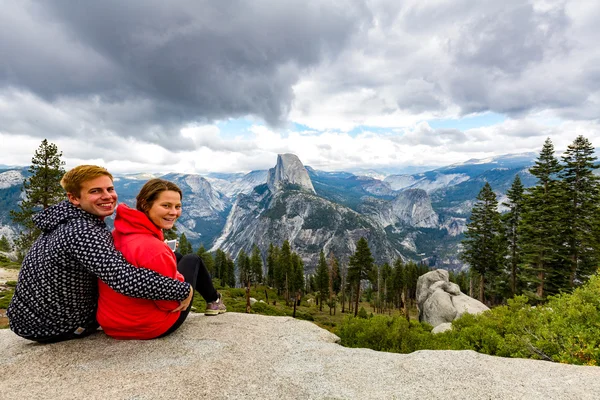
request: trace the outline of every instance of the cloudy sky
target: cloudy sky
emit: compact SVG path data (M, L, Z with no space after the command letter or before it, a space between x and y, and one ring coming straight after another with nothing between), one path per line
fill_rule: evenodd
M475 158L539 150L547 136L562 150L578 135L584 135L600 148L600 2L595 0L549 1L503 0L453 0L281 1L117 0L89 1L51 0L29 1L0 0L0 165L28 165L36 148L44 138L58 145L69 168L82 163L102 164L114 172L234 172L269 168L275 164L277 153L295 152L305 164L323 170L402 168L408 166L440 166Z

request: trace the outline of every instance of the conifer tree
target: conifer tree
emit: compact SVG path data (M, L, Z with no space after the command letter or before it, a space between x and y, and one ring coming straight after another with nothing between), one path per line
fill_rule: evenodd
M329 259L329 272L330 270L331 291L330 291L332 295L337 295L341 288L341 273L338 260L332 252L330 252Z
M251 261L251 269L253 277L253 281L255 284L262 283L263 279L263 263L259 248L255 243L252 250Z
M406 301L413 302L416 300L416 291L417 283L419 275L418 273L417 266L412 260L405 267L405 272L406 294Z
M15 240L15 245L20 257L24 256L41 232L33 223L32 216L40 211L65 199L64 191L60 185L60 181L65 172L63 167L65 163L61 160L62 154L54 143L49 143L45 138L34 154L31 165L28 170L31 176L25 179L22 188L26 197L20 203L17 210L12 210L10 214L13 222L21 228L19 235Z
M300 256L296 253L292 251L292 270L290 284L290 293L295 294L297 302L300 300L301 292L305 284L304 279L304 264Z
M214 261L212 254L207 251L203 245L201 245L197 251L196 254L203 260L204 264L209 272L213 277L216 277L215 268L215 259Z
M190 242L188 241L186 236L185 233L182 233L179 239L178 247L177 251L181 254L183 255L192 254L193 252L192 246Z
M214 277L215 277L221 280L221 283L224 287L225 283L223 279L223 275L225 272L227 267L226 266L226 256L224 252L220 249L217 249L217 250L215 254L214 271Z
M391 289L390 291L393 293L393 300L392 300L397 308L401 308L404 304L407 297L406 291L406 287L405 266L401 259L399 258L395 260L393 267Z
M600 210L600 190L599 177L592 172L599 167L595 162L594 148L590 142L582 136L578 136L562 156L563 168L559 175L562 179L564 204L563 237L566 249L566 259L568 264L569 284L571 288L578 282L586 282L598 266L598 238L596 234L598 226L598 221Z
M500 215L497 209L497 202L496 195L487 181L477 197L477 201L473 207L470 219L465 234L465 239L462 243L465 251L461 254L461 258L470 265L470 267L478 273L480 277L480 283L479 300L484 303L484 289L486 285L486 279L489 283L498 274L502 260L503 253L501 232Z
M360 290L361 280L368 279L373 268L374 260L369 249L367 240L362 236L358 241L356 246L356 250L350 258L348 274L349 281L353 283L355 288L355 297L356 295L354 315L356 318L358 311L358 306L360 298Z
M276 276L277 284L280 292L283 290L285 294L286 304L289 302L289 290L290 280L292 276L292 268L293 270L292 261L291 250L289 242L285 240L282 245L281 250L279 254L278 267L278 276Z
M337 295L340 289L341 284L341 280L339 267L339 263L337 259L331 251L329 257L328 267L329 279L329 285L328 289L329 295L328 308L329 306L330 316L332 307L333 308L335 316L337 300Z
M2 235L0 238L0 251L7 252L11 251L11 247L9 242L6 236Z
M554 147L550 139L547 139L544 144L534 166L528 171L539 180L536 185L528 189L523 202L523 208L522 219L519 227L523 265L527 280L535 285L533 296L540 300L544 299L547 294L557 293L565 284L566 278L564 272L564 262L560 259L562 243L561 234L562 227L561 218L562 209L561 202L561 189L557 174L561 171L561 167L554 155Z
M521 223L524 194L524 188L519 175L517 173L510 188L507 192L508 202L503 203L504 206L509 208L509 211L502 216L503 230L507 247L506 267L511 297L513 297L520 292L520 288L518 284L520 272L519 267L521 263L521 253L518 227Z
M227 256L226 260L226 264L227 272L226 277L225 284L230 287L235 287L236 282L235 273L235 266L234 262L231 258Z
M381 280L381 285L379 289L381 293L382 291L380 298L383 303L383 309L385 310L388 304L392 302L393 296L393 291L391 283L393 282L393 271L391 267L388 263L384 263L381 268L381 272L380 276Z
M278 271L279 250L277 246L274 246L271 242L267 254L267 284L271 287L277 287L277 281L276 277L280 275Z
M178 240L177 229L175 225L170 229L168 229L163 231L163 235L165 240Z
M322 312L323 301L328 298L329 294L329 273L323 250L321 250L319 257L319 261L317 267L316 275L316 279L317 289L319 293L319 308Z
M252 273L251 268L250 259L247 255L243 249L241 249L238 254L237 259L236 257L237 268L239 276L239 281L242 287L247 287L251 282L251 277Z

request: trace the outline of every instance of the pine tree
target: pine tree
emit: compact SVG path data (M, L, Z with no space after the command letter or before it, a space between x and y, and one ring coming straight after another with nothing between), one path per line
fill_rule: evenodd
M383 303L383 309L385 310L388 304L390 304L393 298L392 284L393 280L393 271L391 267L388 263L384 263L384 264L381 268L381 272L380 276L381 280L380 292L383 291L380 297Z
M291 279L292 271L292 261L291 250L289 242L286 239L282 245L281 250L279 254L278 267L278 274L276 277L277 284L279 292L284 291L286 302L287 305L289 301L289 280Z
M262 283L263 279L263 263L260 251L257 245L254 245L252 250L251 261L251 269L253 277L253 281L255 284Z
M296 253L292 251L292 271L290 283L290 289L291 293L296 293L302 290L304 286L304 264L301 257Z
M480 276L480 283L479 300L484 303L484 289L487 283L491 281L498 274L502 260L503 255L500 216L497 210L497 202L496 195L487 181L477 197L477 201L473 207L470 219L465 234L465 240L462 241L464 248L461 258L471 266Z
M399 309L403 306L407 298L406 289L407 284L406 279L405 266L401 259L399 258L395 260L393 267L391 289L390 291L393 293L393 301L396 307Z
M355 297L356 295L354 315L356 318L358 311L358 306L360 298L360 290L361 280L368 278L373 268L374 260L369 249L367 240L363 237L357 241L356 250L350 258L348 275L349 281L353 283L355 287Z
M177 229L175 225L170 229L166 230L163 231L163 235L165 240L178 240Z
M214 270L214 277L220 279L223 286L225 285L225 283L223 279L223 274L225 273L226 267L226 258L225 254L222 250L218 249L217 250L215 255Z
M204 264L209 272L213 277L216 277L215 268L215 262L212 255L207 251L203 245L202 244L198 250L197 250L196 254L203 260Z
M235 265L233 260L229 257L227 257L226 260L226 266L227 270L225 284L230 287L235 287L236 283L235 272Z
M329 294L329 273L323 250L321 250L319 257L319 261L317 267L316 275L316 279L317 289L319 293L319 308L322 312L323 301L328 298Z
M569 276L564 273L564 262L561 258L562 241L561 236L562 227L561 218L562 209L561 200L561 189L557 174L561 171L561 167L554 155L554 147L550 139L547 139L534 166L528 171L538 179L537 185L528 189L524 197L522 217L518 230L520 234L523 265L526 280L534 284L535 293L531 295L540 300L544 299L547 294L557 293L564 285Z
M406 297L406 301L413 303L416 299L416 293L417 283L419 275L418 271L417 266L413 261L410 261L405 267Z
M329 295L328 308L329 306L330 316L332 307L335 315L336 306L337 302L337 294L339 291L341 283L341 280L339 268L339 264L337 259L331 251L329 257L328 271L329 275L329 285L328 289Z
M193 250L191 244L187 239L185 233L182 233L179 239L178 247L177 251L181 254L183 255L192 254Z
M0 251L7 252L11 251L11 247L9 242L6 236L2 235L0 238Z
M38 212L65 199L64 191L60 185L60 181L65 172L63 167L65 163L61 160L62 154L54 143L49 143L45 138L32 157L32 164L27 171L32 175L24 180L22 188L26 197L18 206L18 210L12 210L10 214L13 222L21 227L21 231L15 241L15 245L20 257L24 256L41 232L33 225L32 217Z
M507 192L508 202L503 203L504 206L509 208L509 211L502 216L503 230L507 247L507 254L506 261L508 279L511 297L513 297L521 291L518 282L520 273L519 266L521 263L521 252L518 228L521 222L524 197L524 188L518 173L515 177L510 189Z
M277 282L276 277L279 276L278 267L279 254L279 250L277 246L275 246L271 243L268 250L267 255L267 285L271 287L277 287Z
M559 175L562 179L564 210L563 226L564 226L563 238L566 248L566 258L569 265L569 284L571 288L578 282L586 282L598 266L599 257L597 252L599 245L596 234L598 225L598 216L600 212L600 190L599 177L592 172L599 167L595 162L594 148L590 142L582 136L578 136L562 156L563 168Z
M250 259L247 255L243 249L241 249L238 254L237 258L236 258L238 274L239 274L239 281L242 287L248 286L251 282L251 277L252 273L251 268Z

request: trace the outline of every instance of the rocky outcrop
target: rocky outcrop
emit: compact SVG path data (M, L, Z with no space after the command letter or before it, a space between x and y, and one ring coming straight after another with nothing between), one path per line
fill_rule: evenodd
M427 273L418 278L416 294L419 313L419 320L428 323L436 328L434 332L439 332L451 328L450 323L461 316L465 313L476 314L490 309L482 303L462 293L458 285L449 281L449 275L447 270L438 269Z
M39 345L18 337L8 330L0 330L0 369L2 373L1 399L137 399L141 400L180 399L418 399L596 399L600 390L600 368L568 365L539 361L486 356L470 351L421 351L410 354L383 353L370 350L345 348L336 343L337 337L311 323L284 317L271 317L249 314L228 313L217 317L208 317L192 314L179 330L167 338L145 341L117 341L99 333L83 339L47 345Z
M0 172L0 189L5 189L14 186L20 185L23 183L24 177L21 171L17 170L9 170L4 172Z
M368 215L377 223L383 227L400 225L405 226L421 228L435 228L439 227L439 218L437 213L433 210L430 197L424 190L416 189L410 189L399 193L392 201L384 201L376 199L370 199L363 204L361 211Z
M300 160L296 155L287 153L289 154L279 154L277 160L276 166L270 169L268 174L267 183L270 190L274 193L278 190L290 185L297 187L299 189L314 193L315 191L312 182L306 169Z
M316 266L321 248L327 254L332 251L341 262L345 262L356 249L356 242L362 237L366 238L373 254L379 262L392 260L399 256L388 241L383 231L375 226L366 218L354 211L313 194L300 190L282 189L273 194L264 185L258 187L249 195L239 195L229 215L222 233L210 251L220 249L235 257L242 248L248 253L252 251L252 245L256 244L265 257L270 244L280 246L286 239L290 244L292 249L302 257L307 273Z

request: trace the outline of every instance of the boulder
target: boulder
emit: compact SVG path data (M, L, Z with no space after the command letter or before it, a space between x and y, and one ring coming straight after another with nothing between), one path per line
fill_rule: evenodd
M448 271L439 269L426 273L418 278L416 295L420 321L429 323L435 328L439 325L449 323L466 313L476 314L490 309L482 303L462 293L458 285L449 281L449 276ZM447 326L439 329L447 330ZM438 329L436 333L442 331Z
M438 325L432 329L431 333L435 333L434 334L443 332L452 329L452 324L451 322L447 322Z
M600 367L578 366L524 359L511 359L482 355L472 351L420 351L409 354L384 353L366 349L341 347L337 336L309 322L285 317L273 317L251 314L228 313L218 316L191 315L178 331L164 338L144 341L118 341L99 332L83 339L46 345L37 344L18 337L9 330L0 330L0 367L2 383L0 399L130 399L145 400L178 399L395 399L596 399L600 390Z

